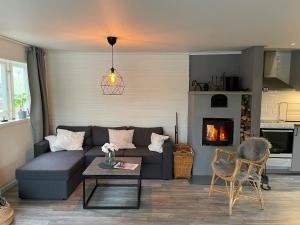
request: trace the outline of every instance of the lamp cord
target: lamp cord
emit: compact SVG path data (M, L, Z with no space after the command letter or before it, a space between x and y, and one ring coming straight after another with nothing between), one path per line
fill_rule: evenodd
M112 47L112 69L113 67L113 62L114 64L113 59L113 44Z

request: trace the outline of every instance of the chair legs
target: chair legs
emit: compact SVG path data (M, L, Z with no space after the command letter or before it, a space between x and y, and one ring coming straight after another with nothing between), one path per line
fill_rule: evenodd
M237 199L241 197L248 197L244 194L243 193L243 187L242 182L238 181L239 182L231 181L226 182L226 186L227 192L226 191L223 193L227 193L229 198L229 214L231 217L232 213L233 207ZM262 210L263 208L264 210L264 201L262 191L260 184L260 182L255 182L251 181L252 185L257 194L257 197L258 198L249 196L249 198L253 199L253 198L259 201ZM215 183L218 178L218 177L215 172L212 175L211 182L209 190L209 197L215 191L220 191L217 189L215 189Z
M264 209L264 201L261 188L261 184L258 182L256 182L257 191L259 203L260 203L261 209Z
M232 210L234 203L234 194L235 196L234 189L234 182L232 181L230 182L229 193L229 213L230 217L232 214Z
M216 176L214 172L213 172L212 176L211 183L209 191L209 195L210 197L212 193L214 188L215 178Z

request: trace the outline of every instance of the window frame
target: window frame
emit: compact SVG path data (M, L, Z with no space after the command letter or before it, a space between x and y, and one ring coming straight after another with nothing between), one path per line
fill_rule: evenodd
M3 73L4 77L5 91L5 95L6 99L5 104L7 108L6 111L2 112L0 112L0 115L1 119L7 115L11 116L10 115L10 106L11 102L9 94L10 90L9 89L9 85L7 71L8 73L7 69L7 65L8 67L7 61L3 60L0 60L0 63L3 67L4 75Z
M16 110L13 103L14 103L14 85L13 72L13 68L14 66L18 67L22 67L24 69L26 77L25 76L26 82L25 80L26 84L25 90L26 88L26 93L28 94L30 103L29 106L31 103L28 77L27 64L25 63L19 62L3 59L0 58L0 64L4 66L5 70L4 77L5 75L6 87L7 107L7 112L3 113L0 112L0 119L2 120L3 116L6 119L10 120L16 118Z

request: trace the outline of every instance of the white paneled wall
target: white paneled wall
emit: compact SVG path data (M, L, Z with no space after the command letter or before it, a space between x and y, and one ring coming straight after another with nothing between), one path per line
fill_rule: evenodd
M180 141L186 142L187 132L188 88L189 68L188 55L183 53L167 53L163 54L147 53L117 53L115 56L115 67L124 78L126 87L124 96L103 96L100 86L101 77L110 69L111 57L109 53L84 53L53 51L49 51L47 55L48 81L48 87L51 125L53 130L58 124L77 125L91 125L112 126L129 125L149 127L156 126L162 126L166 133L174 137L175 112L179 112L179 135Z
M262 97L261 118L263 120L277 120L279 115L279 109L278 111L279 103L281 102L296 103L300 103L300 92L298 91L270 91L268 92L263 92Z

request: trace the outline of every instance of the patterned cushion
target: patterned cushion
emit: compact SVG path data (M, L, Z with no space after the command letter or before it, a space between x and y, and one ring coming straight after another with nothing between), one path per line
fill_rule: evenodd
M233 161L227 162L226 160L222 159L215 161L212 165L213 169L216 173L217 175L224 176L230 176L232 175L235 168L235 162Z
M246 140L239 146L238 151L238 158L250 160L255 161L262 159L266 152L267 151L271 148L271 146L270 142L263 138L251 137Z

